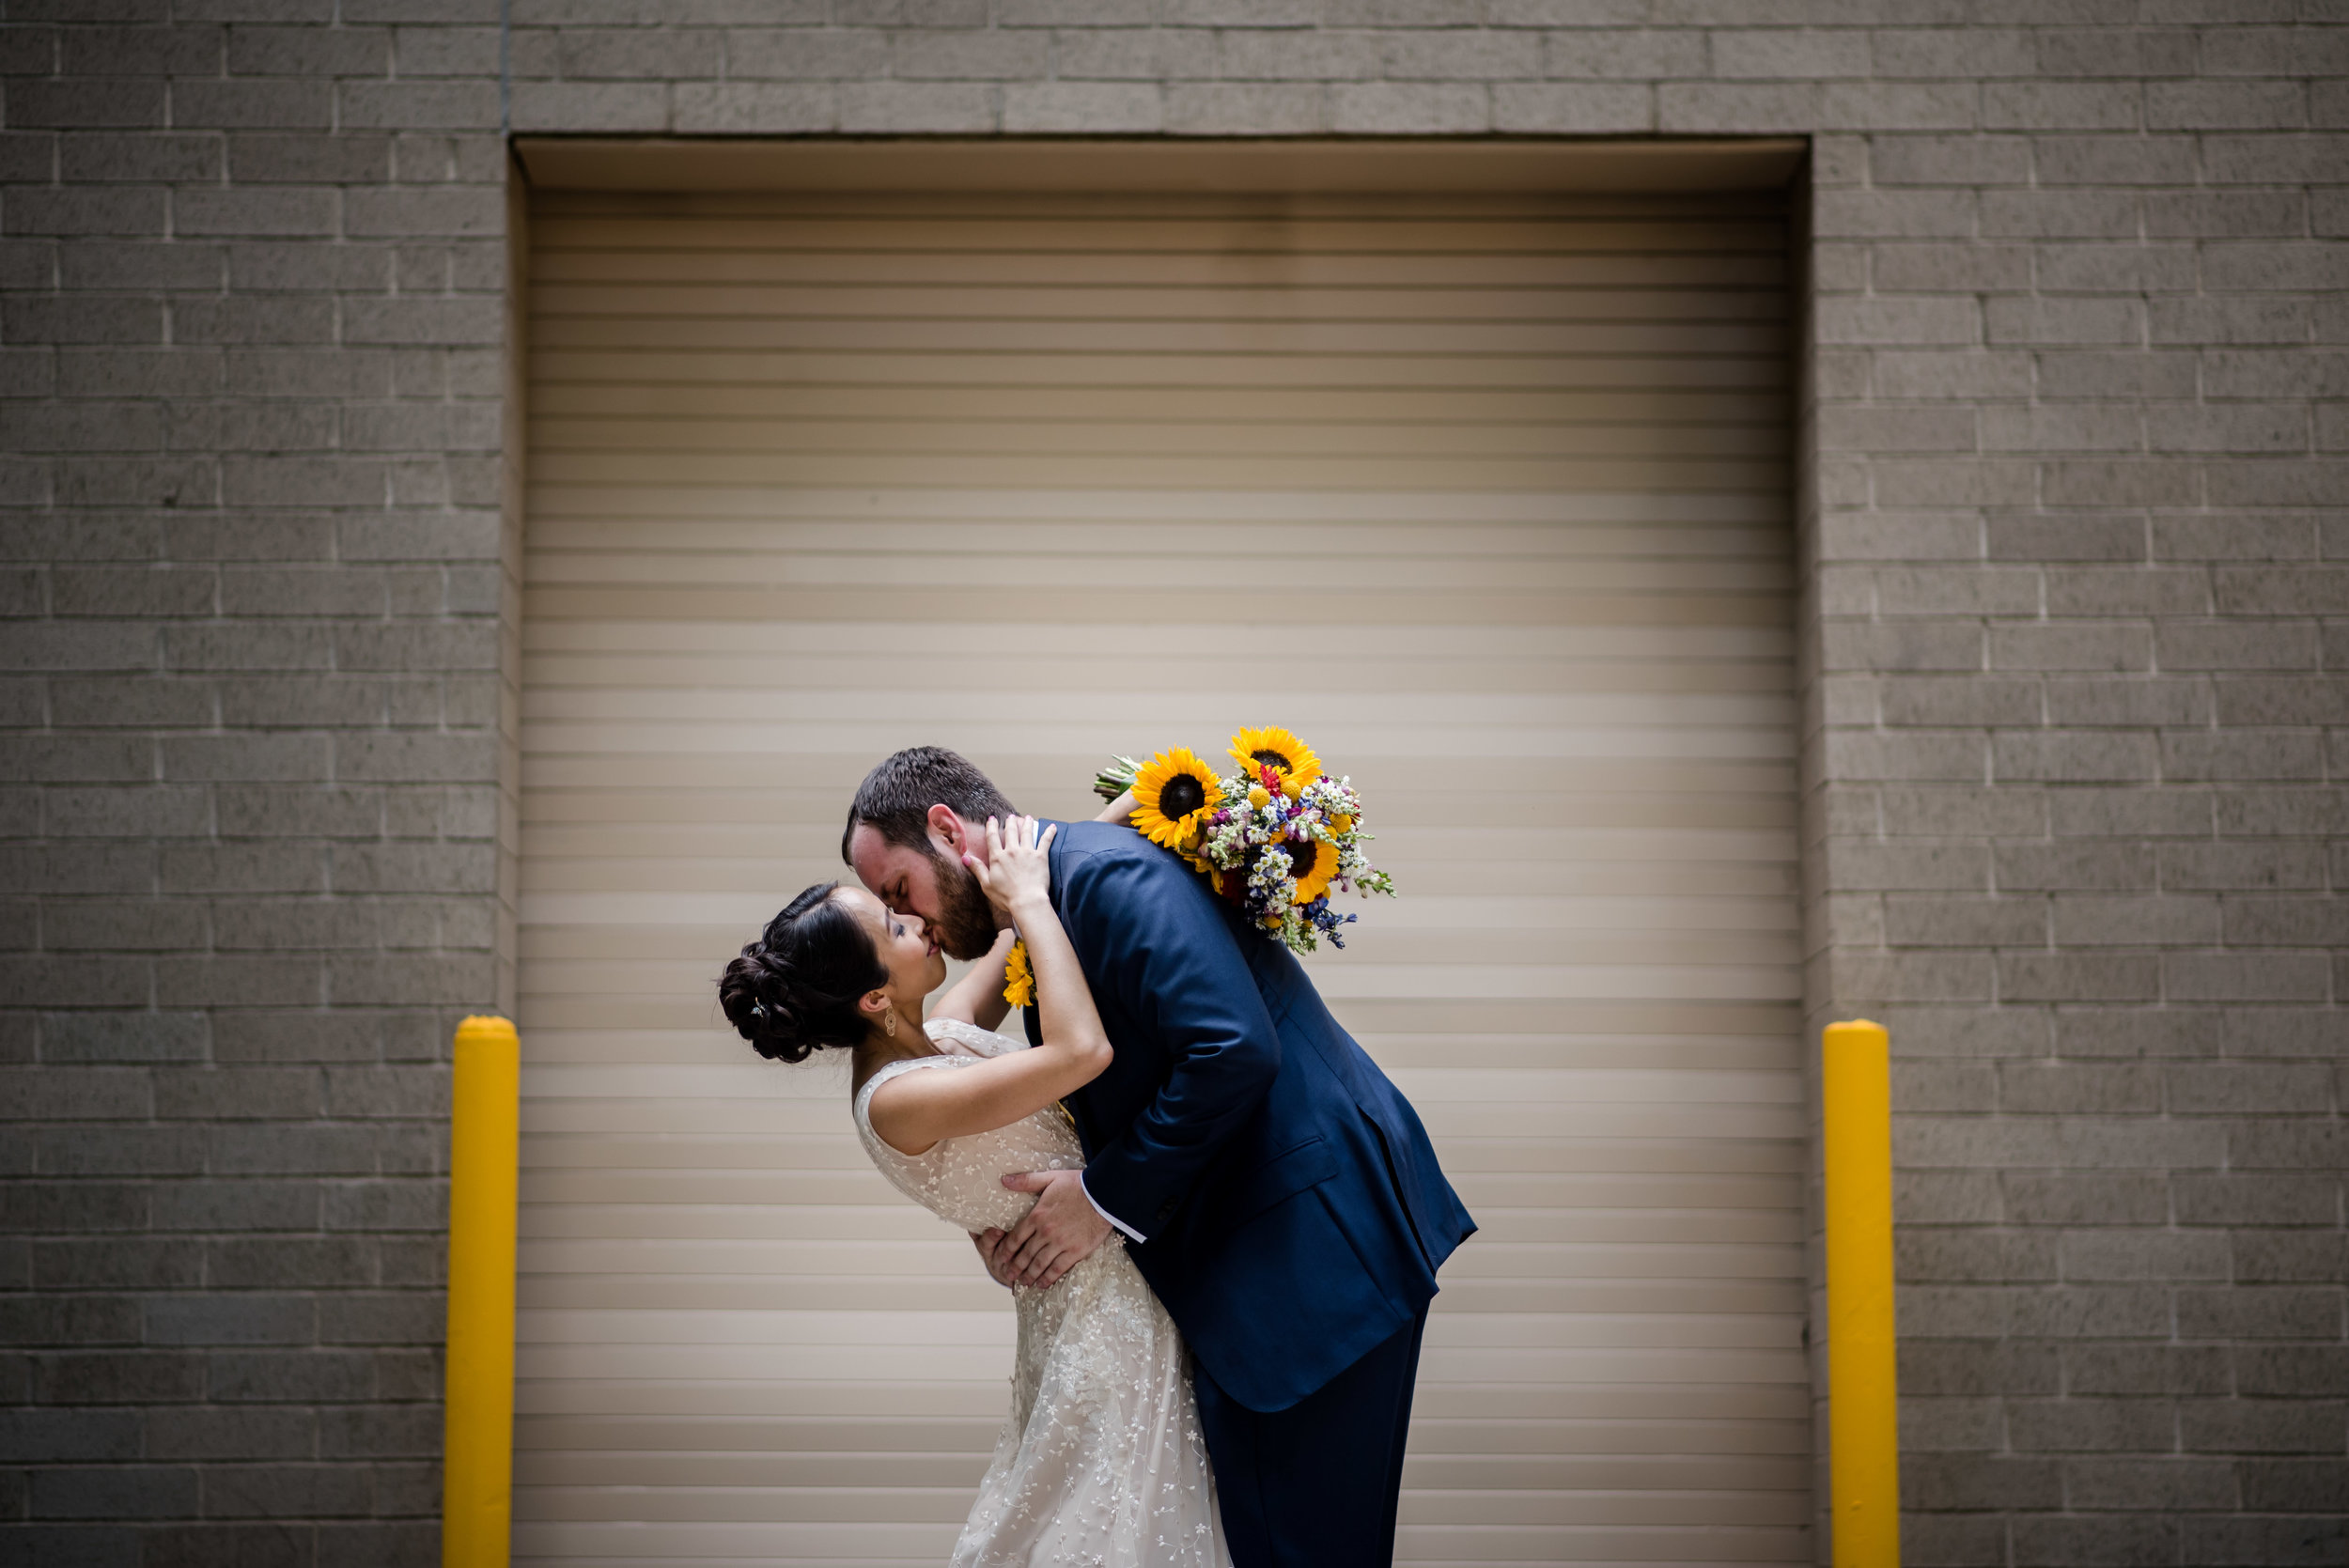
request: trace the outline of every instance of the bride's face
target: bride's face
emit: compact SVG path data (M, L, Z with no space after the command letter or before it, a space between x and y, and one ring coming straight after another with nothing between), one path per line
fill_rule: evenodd
M893 914L866 890L844 886L832 896L849 909L872 938L876 952L890 977L887 988L893 1004L912 1008L945 981L946 963L932 931L919 916Z

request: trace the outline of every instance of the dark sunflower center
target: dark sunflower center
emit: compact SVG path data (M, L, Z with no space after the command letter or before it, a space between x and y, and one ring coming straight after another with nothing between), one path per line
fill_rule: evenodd
M1318 841L1309 839L1301 842L1293 840L1284 842L1282 846L1287 852L1291 864L1291 876L1301 882L1311 876L1316 863L1320 847Z
M1161 786L1159 799L1159 809L1161 815L1171 820L1177 820L1204 807L1206 800L1204 786L1194 775L1179 774L1169 780Z
M1260 765L1268 765L1276 768L1285 774L1293 770L1293 766L1290 759L1275 752L1268 750L1259 750L1252 753L1252 759Z

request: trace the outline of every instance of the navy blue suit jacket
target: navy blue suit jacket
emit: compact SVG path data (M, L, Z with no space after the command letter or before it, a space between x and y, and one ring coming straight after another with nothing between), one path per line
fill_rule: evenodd
M1246 922L1185 862L1126 827L1065 822L1050 850L1051 899L1069 935L1115 1050L1112 1066L1068 1099L1087 1156L1086 1188L1096 1203L1146 1239L1128 1250L1213 1380L1242 1405L1264 1411L1283 1410L1311 1394L1408 1323L1437 1292L1436 1269L1476 1227L1440 1171L1421 1122L1403 1095L1333 1018L1292 954Z

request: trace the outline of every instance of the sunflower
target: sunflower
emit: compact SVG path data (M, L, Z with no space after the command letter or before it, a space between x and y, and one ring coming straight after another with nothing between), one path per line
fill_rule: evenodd
M1326 893L1338 869L1341 853L1336 846L1316 839L1288 840L1276 846L1288 855L1296 886L1294 904L1307 905Z
M1035 995L1035 984L1024 940L1018 940L1008 951L1005 961L1006 984L1003 993L1003 999L1013 1008L1023 1008L1034 1002Z
M1201 829L1205 815L1222 802L1222 791L1210 767L1188 749L1178 747L1159 753L1138 769L1131 787L1136 802L1129 824L1157 845L1181 852L1187 849Z
M1229 753L1251 778L1255 778L1261 766L1272 766L1279 773L1283 792L1292 798L1321 776L1321 765L1312 748L1283 727L1243 728L1231 738Z

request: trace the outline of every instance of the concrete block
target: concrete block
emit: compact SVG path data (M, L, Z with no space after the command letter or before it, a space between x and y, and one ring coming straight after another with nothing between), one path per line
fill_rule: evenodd
M2121 1514L2080 1516L2026 1515L2015 1518L2012 1525L2011 1562L2017 1568L2039 1568L2043 1565L2128 1564L2176 1561L2179 1524L2167 1517L2138 1518Z
M1880 807L1883 829L1888 836L1959 837L1983 835L2042 838L2047 831L2046 799L2041 792L2011 788L1892 787L1881 792Z
M1997 407L1981 411L1981 442L1986 452L2138 452L2146 445L2142 412L2135 407L2124 405L2056 403L2026 407Z
M1975 347L1983 341L1981 309L1972 299L1922 294L1858 298L1829 297L1815 302L1814 330L1822 345L1916 349L1948 346Z
M2170 1110L2176 1115L2330 1115L2332 1094L2327 1069L2320 1063L2176 1063L2164 1068Z
M1950 1341L1905 1340L1899 1346L1898 1382L1905 1398L2028 1396L2032 1394L2052 1395L2060 1391L2060 1367L2056 1346L2006 1340Z
M2231 1262L2227 1236L2212 1231L2170 1231L2142 1227L2131 1229L2066 1232L2058 1244L2063 1277L2068 1281L2222 1281L2229 1276Z
M1989 1068L1982 1063L1913 1061L1895 1062L1892 1070L1892 1103L1896 1113L1914 1111L1941 1114L1995 1110L1995 1080ZM1943 1278L1923 1270L1935 1244L1930 1234L1911 1236L1903 1244L1925 1250L1903 1255L1910 1260L1902 1267L1902 1278Z
M2003 953L1997 958L1998 994L2003 1001L2077 1002L2151 1001L2161 996L2162 962L2148 955Z
M336 85L335 99L340 127L355 130L494 132L500 123L498 95L495 82L412 82L379 83L352 81Z
M1331 86L1329 101L1332 129L1341 133L1438 134L1488 132L1493 126L1490 90L1482 84L1347 82Z
M2232 1173L2178 1176L2170 1183L2179 1223L2218 1226L2328 1226L2336 1220L2341 1183L2337 1173L2306 1175Z
M2171 843L2158 846L2161 885L2167 891L2257 892L2314 889L2323 886L2324 865L2303 845L2233 841L2209 844Z
M2349 1529L2338 1515L2314 1514L2303 1517L2213 1517L2186 1518L2180 1522L2181 1549L2186 1560L2218 1562L2269 1562L2305 1564L2311 1568L2339 1561L2349 1549Z
M1979 671L1983 667L1982 629L1963 621L1828 622L1822 629L1822 661L1825 669L1877 672Z
M2285 620L2171 620L2155 628L2155 642L2164 669L2316 669L2316 624Z
M2303 129L2308 123L2307 88L2296 82L2149 82L2145 87L2145 123L2148 130L2222 131Z
M1996 1178L1991 1173L1977 1172L1933 1172L1894 1174L1894 1209L1906 1223L1966 1225L1997 1224L2004 1218Z
M2201 1453L2330 1453L2339 1447L2338 1428L2345 1408L2340 1401L2302 1400L2200 1400L2185 1402L2179 1408L2179 1436L2187 1452Z
M2349 1466L2337 1460L2252 1459L2237 1461L2232 1467L2240 1483L2243 1508L2254 1514L2349 1514Z
M1214 135L1273 135L1308 133L1328 129L1327 102L1319 86L1305 85L1176 82L1166 85L1163 104L1164 127L1172 134Z
M984 84L866 82L843 85L840 90L840 129L850 133L863 132L909 134L994 131L998 126L999 108L996 89Z
M1987 1451L2002 1446L1999 1402L1994 1400L1902 1399L1899 1411L1899 1434L1903 1451L1909 1452Z
M332 1458L435 1458L440 1452L441 1413L436 1405L407 1406L377 1406L368 1410L350 1407L320 1411L320 1454Z
M2032 730L2001 730L1992 736L1993 777L1999 783L2021 780L2068 784L2150 781L2158 776L2158 753L2155 737L2134 732L2108 731L2063 732Z
M2043 692L2047 721L2057 725L2140 727L2208 724L2214 714L2212 689L2204 679L2155 676L2109 675L2057 678L2044 681ZM2207 828L2206 815L2198 818L2194 831Z
M2058 946L2216 946L2219 939L2219 907L2217 899L2183 897L2118 897L2071 896L2055 899L2053 918L2054 943Z
M2207 614L2210 602L2207 574L2198 568L2132 567L2060 567L2045 573L2046 606L2051 617L2110 615L2142 617ZM2131 554L2141 561L2144 537L2132 521L2130 533Z
M2175 782L2250 780L2318 780L2325 774L2321 744L2315 734L2290 730L2229 729L2162 736L2163 778Z
M217 1518L362 1517L371 1511L371 1479L364 1468L350 1466L281 1464L220 1468L206 1475L205 1498L207 1515Z
M2199 1001L2308 1002L2324 1001L2329 994L2330 964L2322 955L2281 954L2170 954L2162 958L2164 993L2178 1000Z
M403 189L348 192L343 198L344 232L351 238L381 237L406 240L429 237L500 237L505 230L504 194L494 189L458 187L435 189Z
M2256 236L2305 237L2309 230L2308 202L2300 193L2245 190L2200 190L2148 193L2145 198L2145 232L2151 238L2214 238L2238 241Z
M370 1128L343 1126L228 1124L203 1129L212 1172L224 1175L371 1175L377 1172L381 1141Z
M2128 190L2074 189L1985 191L1981 197L1980 232L1991 239L2129 241L2141 234L2140 198ZM2141 321L2141 312L2114 308L2124 303L2057 296L2035 302L2020 299L1992 301L1993 340L2066 343L2139 342L2137 335L2119 333L2119 323Z
M31 1358L31 1385L36 1400L50 1405L163 1405L191 1402L202 1396L202 1364L199 1357L186 1353L134 1350L38 1352Z
M2339 1233L2247 1230L2234 1233L2237 1282L2244 1284L2310 1282L2341 1282L2349 1279L2349 1247Z
M1895 896L1885 899L1883 909L1885 941L1893 947L1994 946L2040 945L2046 940L2046 910L2043 900L2025 898L1947 898Z
M2177 1510L2230 1510L2236 1505L2235 1466L2221 1460L2068 1460L2062 1467L2062 1499L2068 1508L2081 1512L2140 1512L2144 1514L2161 1514Z
M2015 1333L2030 1337L2061 1340L2156 1339L2168 1334L2169 1291L2160 1287L2062 1285L2015 1291L2010 1306ZM2093 1412L2076 1422L2081 1430L2076 1439L2087 1445L2101 1424ZM2064 1424L2064 1418L2051 1417L2045 1424L2050 1436Z
M1003 126L1010 132L1070 133L1152 132L1163 128L1161 91L1156 84L1092 82L1011 83L1003 89Z
M2082 1118L2061 1124L2058 1141L2061 1163L2079 1168L2115 1170L2216 1169L2227 1158L2227 1144L2220 1128L2205 1124L2150 1121L2142 1117Z
M320 1188L312 1181L207 1180L166 1184L157 1188L152 1197L154 1224L159 1231L229 1232L315 1231L321 1225Z
M2229 946L2349 947L2349 911L2337 901L2318 894L2295 897L2237 896L2225 901L2225 939Z
M136 1465L96 1467L42 1467L31 1471L30 1514L35 1519L152 1519L192 1516L197 1509L197 1472L194 1467Z
M1890 1010L1884 1020L1894 1034L1897 1051L1939 1056L1968 1056L2000 1058L2039 1054L2049 1048L2048 1015L2042 1009L1905 1006Z
M2209 837L2214 830L2213 800L2208 795L2139 786L2122 789L2069 788L2047 796L2049 830L2058 838L2179 837Z
M2034 1225L2160 1225L2170 1219L2170 1202L2163 1176L2150 1173L2108 1174L2012 1171L1999 1174L2003 1212L2014 1223ZM2137 1085L2124 1079L2122 1094L2113 1094L2110 1080L2082 1079L2096 1070L2002 1063L2001 1085L2008 1085L2009 1108L2019 1111L2092 1108L2091 1102L2133 1099Z
M1649 131L1657 122L1652 89L1644 85L1587 83L1528 84L1501 82L1492 88L1492 122L1495 131L1532 133L1635 133Z
M568 27L556 35L557 70L563 79L574 82L605 79L669 81L715 78L723 72L724 35L704 28L630 26L627 27Z
M1998 398L2029 396L2031 380L2031 359L2027 353L1971 347L1956 349L1878 349L1868 358L1877 395L1888 398ZM1879 285L1910 292L1934 292L1912 256L1968 254L1949 245L1877 247L1875 264L1880 272L1891 256L1896 281ZM1934 277L1946 278L1949 272L1937 269Z
M241 1293L145 1296L141 1301L144 1337L148 1344L194 1346L267 1344L296 1345L313 1343L317 1333L317 1300L307 1294L272 1296Z
M276 1237L265 1239L230 1239L211 1241L206 1248L207 1282L230 1290L319 1289L374 1283L377 1261L373 1243L362 1237Z

